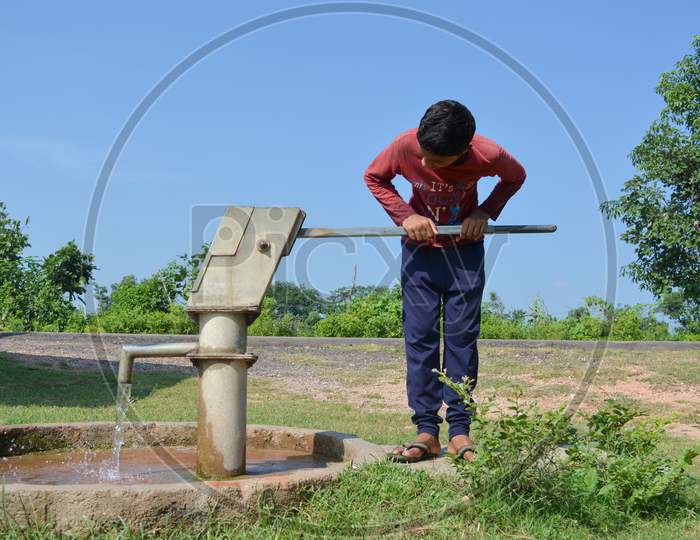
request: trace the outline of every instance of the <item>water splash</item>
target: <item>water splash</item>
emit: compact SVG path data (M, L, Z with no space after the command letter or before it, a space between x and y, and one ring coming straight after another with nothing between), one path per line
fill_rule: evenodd
M117 388L116 411L116 422L113 436L112 453L112 460L111 467L106 467L101 471L103 475L109 479L118 479L120 475L120 453L121 449L124 444L124 421L126 418L126 414L129 407L131 395L131 384L119 383Z

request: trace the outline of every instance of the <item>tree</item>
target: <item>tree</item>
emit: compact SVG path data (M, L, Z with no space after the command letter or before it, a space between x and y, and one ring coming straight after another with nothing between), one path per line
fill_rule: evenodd
M178 301L184 303L188 300L197 277L210 247L210 243L206 243L201 246L200 251L192 255L184 254L178 257L178 260L170 262L165 268L161 270L161 280L172 285L169 293L173 301Z
M112 284L109 291L105 286L95 285L95 295L99 304L99 312L104 313L113 308L118 311L153 312L168 312L175 306L180 306L186 302L190 294L192 287L209 247L206 243L200 252L190 256L186 254L179 256L157 271L150 277L140 280L132 275L125 276L120 282Z
M4 203L0 202L0 328L10 328L14 330L25 330L29 310L26 309L24 289L25 276L23 254L25 248L29 247L29 236L22 231L22 224L19 220L11 218ZM30 219L25 219L24 226L28 223Z
M535 298L529 308L526 317L528 322L534 325L545 324L555 319L548 311L542 297L538 295Z
M700 334L700 302L684 297L683 292L675 291L663 295L658 305L658 311L678 322L682 331L691 334Z
M22 225L20 221L10 218L7 212L6 205L0 201L0 263L16 263L21 260L23 250L30 245L28 237L22 230ZM26 218L24 225L28 225L28 218Z
M28 235L24 232L20 221L9 217L4 203L0 202L0 327L22 330L63 330L67 328L80 330L84 327L85 317L73 304L74 299L85 292L85 286L90 282L94 270L93 255L82 253L76 244L72 241L44 259L24 255L24 249L30 246ZM28 218L23 224L28 225Z
M19 220L13 219L7 213L6 205L0 201L0 324L4 321L7 317L16 292L19 288L22 278L22 252L30 245L28 235L22 231L22 224ZM23 224L28 224L28 218Z
M44 259L43 268L49 280L56 285L62 294L68 294L69 301L73 301L77 297L84 294L86 285L92 280L92 275L96 267L93 262L95 258L93 254L82 253L73 240Z
M336 313L347 309L352 301L359 298L364 298L372 294L382 294L390 289L385 286L357 285L337 288L330 292L326 300L328 313Z
M507 318L507 311L505 305L499 296L495 291L490 291L488 295L490 298L482 303L482 316L492 316L504 318Z
M316 322L321 314L326 312L326 304L320 292L314 288L298 285L291 282L281 281L271 283L265 297L274 299L274 315L279 319L288 314L301 320L311 320L312 324Z
M653 122L641 142L629 155L638 173L625 183L620 198L601 204L601 209L608 217L621 219L627 228L620 238L635 246L636 260L623 268L623 273L658 298L673 292L679 293L684 305L683 309L673 309L668 313L691 313L690 320L700 320L700 290L700 183L700 34L693 39L692 52L678 62L674 70L662 74L656 91L666 103L658 119Z
M22 321L21 330L63 331L77 309L64 295L65 291L47 274L44 265L40 259L33 257L25 257L22 262L21 281L14 294L14 299L10 312L16 321Z

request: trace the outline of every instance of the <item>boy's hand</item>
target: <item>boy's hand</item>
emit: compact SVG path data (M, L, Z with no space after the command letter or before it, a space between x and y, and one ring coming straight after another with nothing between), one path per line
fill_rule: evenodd
M416 241L424 241L433 238L437 235L437 228L434 222L429 218L417 214L413 214L404 220L402 224L410 239Z
M477 208L462 222L461 231L459 238L460 240L464 239L475 240L482 236L486 230L489 217L483 210Z

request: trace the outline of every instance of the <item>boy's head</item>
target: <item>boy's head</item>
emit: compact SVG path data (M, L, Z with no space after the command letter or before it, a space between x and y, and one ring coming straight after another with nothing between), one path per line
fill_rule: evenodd
M417 136L422 156L422 162L424 166L433 169L445 167L457 161L468 152L470 144L475 132L475 120L470 111L462 104L453 100L442 100L429 107L420 121Z

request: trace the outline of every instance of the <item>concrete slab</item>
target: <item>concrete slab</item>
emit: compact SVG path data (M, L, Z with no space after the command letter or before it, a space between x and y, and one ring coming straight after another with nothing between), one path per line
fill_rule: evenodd
M177 483L155 484L116 484L105 482L52 485L10 481L5 484L1 505L6 515L19 524L51 522L58 531L80 531L92 526L123 522L147 529L153 529L185 518L192 519L204 517L214 509L225 515L237 515L254 510L261 496L278 502L295 496L302 486L319 486L334 480L343 469L352 464L367 463L381 458L386 454L383 448L351 435L336 432L276 426L248 425L245 444L254 448L278 449L317 457L320 466L286 470L269 474L245 475L234 479L204 482L188 477ZM22 425L0 425L0 456L6 464L15 456L21 456L36 452L62 450L77 451L110 447L113 424L108 422L89 423ZM164 449L168 447L190 446L194 443L196 425L192 423L149 423L129 424L125 432L125 448L149 446Z

